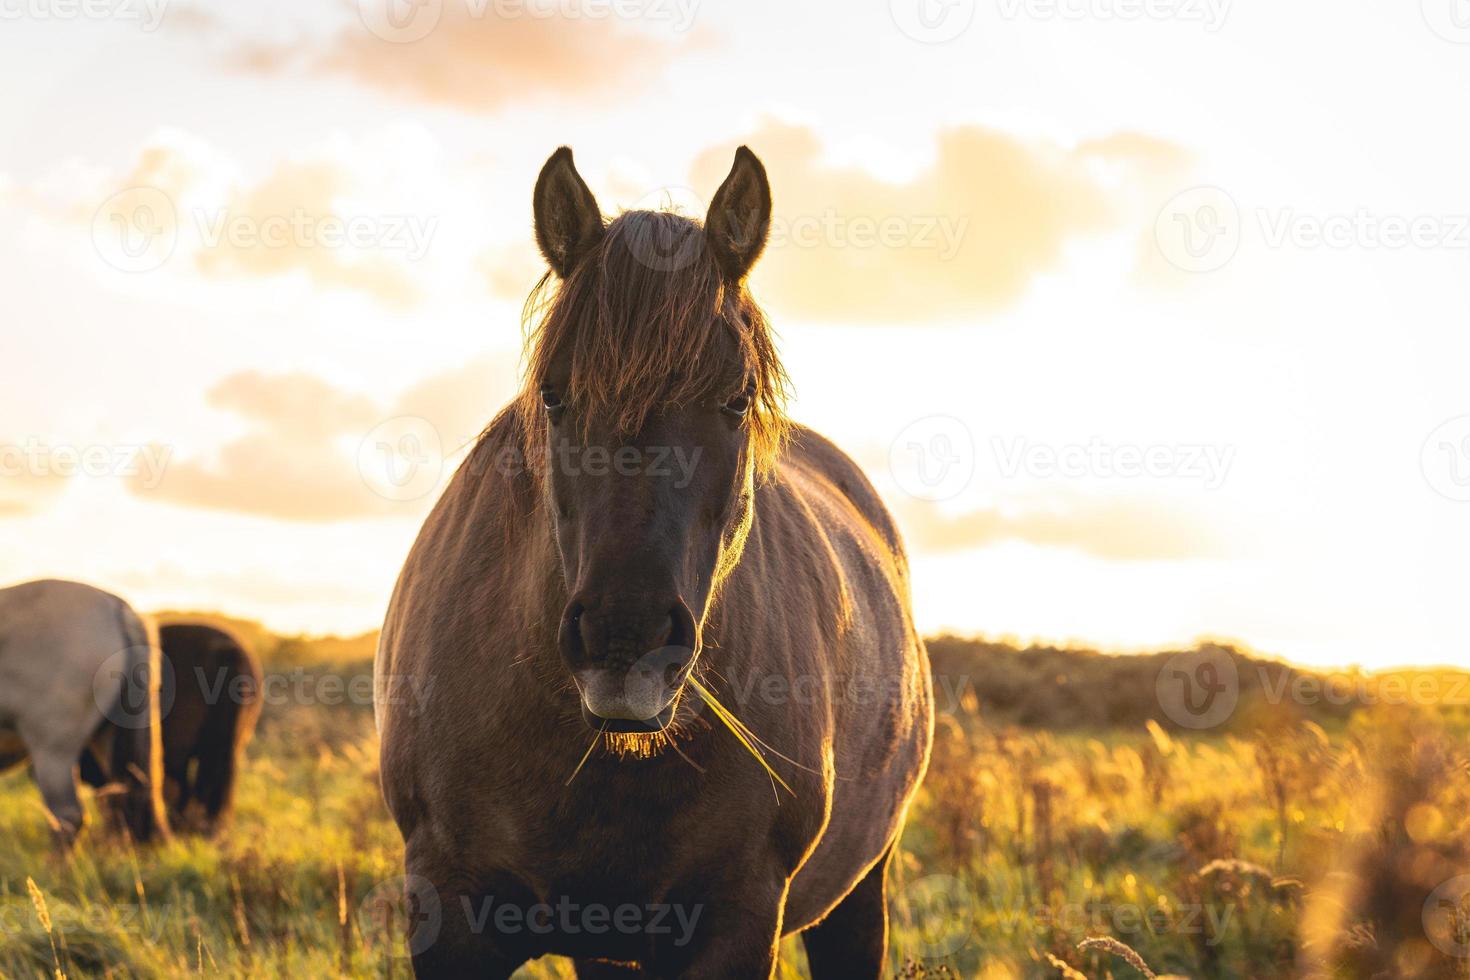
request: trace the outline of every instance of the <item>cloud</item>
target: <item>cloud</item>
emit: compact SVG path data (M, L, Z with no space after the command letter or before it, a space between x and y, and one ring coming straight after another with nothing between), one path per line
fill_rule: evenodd
M242 417L259 421L270 432L296 441L314 443L377 421L378 412L372 401L365 396L343 392L320 378L304 373L269 375L256 371L246 371L229 376L209 392L208 401L215 407L229 410Z
M355 174L331 160L287 161L257 184L234 188L220 208L197 212L197 230L204 240L194 256L198 269L208 276L265 277L303 271L317 286L346 288L374 295L387 305L398 308L412 307L420 294L407 264L422 257L437 222L432 216L377 213L359 206L354 214L342 203L355 191Z
M446 455L454 456L458 448L477 438L494 415L513 398L519 379L519 361L514 357L507 355L474 358L463 365L434 375L407 389L396 400L394 410L398 414L431 420L444 441Z
M1194 516L1163 502L1136 498L1097 499L1070 497L1019 508L990 507L951 515L931 504L916 504L903 510L901 525L911 546L917 551L948 553L976 549L1006 542L1020 541L1040 547L1069 549L1110 561L1173 561L1222 557L1227 551L1216 530Z
M452 459L478 432L508 396L510 372L501 360L483 357L423 381L386 407L365 395L344 390L310 374L266 374L251 370L226 377L206 395L210 405L245 420L249 430L208 456L175 460L153 488L138 479L128 480L129 491L147 500L293 521L324 522L391 516L419 516L452 468ZM377 468L399 461L381 462L378 439L395 453L404 434L413 437L417 480L408 489L389 484L385 494Z
M149 499L291 520L317 521L369 516L383 512L382 501L373 497L356 472L353 458L336 444L338 437L353 432L366 433L384 417L368 397L341 392L320 379L304 374L270 376L251 371L229 376L207 394L209 404L251 422L251 431L220 448L216 459L175 461L159 484L151 492L135 479L128 483L134 493Z
M650 4L637 26L622 25L610 16L565 16L566 8L514 0L404 4L396 0L365 0L350 5L361 12L330 32L306 31L291 41L257 41L228 48L228 59L240 69L269 74L302 71L341 76L397 97L473 112L490 112L555 97L594 105L607 103L651 82L676 54L679 47L657 35L685 36L696 8L690 3ZM183 27L217 36L237 33L209 17L194 17ZM390 7L408 19L390 23L382 17Z
M22 466L22 457L17 453L12 455L10 446L0 445L0 459L5 463L0 469L0 518L27 516L45 509L57 500L66 484L66 477L59 474L29 471Z
M421 300L424 260L436 236L446 203L444 181L436 169L436 147L425 132L399 128L356 143L336 137L259 175L243 175L234 161L201 139L167 128L153 135L125 167L110 170L74 162L36 182L0 187L0 203L11 202L67 226L90 225L91 243L103 262L131 273L184 268L215 279L261 279L299 275L321 289L341 288L369 295L392 308L409 308Z
M1070 240L1152 217L1133 213L1134 198L1143 185L1179 166L1188 156L1168 142L1134 134L1120 134L1068 148L1022 139L994 129L970 125L941 131L933 164L905 183L888 183L856 167L827 165L816 133L804 127L769 122L746 140L764 161L772 177L775 206L771 246L754 274L757 293L763 300L793 314L855 322L967 316L1004 309L1023 296L1036 276L1056 268ZM703 153L693 167L693 187L714 189L728 170L733 147L719 147Z

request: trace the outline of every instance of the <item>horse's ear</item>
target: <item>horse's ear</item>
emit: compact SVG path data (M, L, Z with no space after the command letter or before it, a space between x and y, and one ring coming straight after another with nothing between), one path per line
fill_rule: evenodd
M533 195L534 226L538 244L547 261L560 278L568 277L579 261L601 238L604 232L603 219L595 198L575 168L571 148L563 146L557 149L542 168Z
M706 237L715 259L727 280L737 282L744 278L760 256L766 244L769 232L772 208L770 187L763 164L747 146L741 146L736 152L732 170L714 196L705 223Z

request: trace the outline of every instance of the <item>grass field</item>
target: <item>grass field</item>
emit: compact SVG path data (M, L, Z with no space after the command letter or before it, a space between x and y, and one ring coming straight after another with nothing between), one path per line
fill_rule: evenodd
M1132 949L1154 973L1202 977L1470 977L1470 877L1470 802L1470 719L1464 706L1349 703L1236 711L1234 722L1202 734L1182 730L1157 711L1151 679L1141 692L1134 673L1159 670L1146 661L945 640L933 645L943 707L930 776L910 820L890 882L895 976L1141 976L1122 951L1083 941L1109 938ZM69 860L51 854L45 814L25 772L0 778L0 971L5 977L410 976L399 935L370 910L400 872L400 841L377 795L375 739L360 677L370 670L372 639L315 641L274 637L246 625L282 696L269 700L245 770L232 829L214 840L184 837L146 852L103 834L97 819ZM798 942L787 941L780 975L805 976ZM572 976L569 964L543 960L522 972L531 977ZM1107 720L1092 718L1076 706L1110 698ZM1452 675L1441 675L1437 691L1455 691Z

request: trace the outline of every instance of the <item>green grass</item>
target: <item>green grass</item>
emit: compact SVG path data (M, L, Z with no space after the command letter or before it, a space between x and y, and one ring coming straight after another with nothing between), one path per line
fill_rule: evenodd
M1077 948L1088 937L1112 937L1136 951L1155 973L1201 977L1292 977L1316 966L1323 976L1454 976L1470 964L1444 956L1426 940L1419 908L1436 883L1470 871L1470 729L1462 714L1365 710L1327 728L1298 721L1268 734L1182 735L1144 724L1081 732L988 726L972 702L941 718L931 775L915 807L890 879L894 974L1000 977L1061 975L1049 956L1091 977L1140 975L1112 952ZM379 799L370 707L269 707L243 775L231 832L211 840L184 838L141 852L101 832L97 817L69 859L54 856L37 794L24 771L0 780L0 976L20 978L67 976L410 976L397 934L358 910L375 887L401 874L401 842ZM362 645L340 644L317 656L299 639L266 650L274 670L365 670ZM786 942L780 977L806 976L798 941ZM571 977L568 963L546 960L526 967L527 977ZM26 879L34 879L53 924L50 936L43 927Z

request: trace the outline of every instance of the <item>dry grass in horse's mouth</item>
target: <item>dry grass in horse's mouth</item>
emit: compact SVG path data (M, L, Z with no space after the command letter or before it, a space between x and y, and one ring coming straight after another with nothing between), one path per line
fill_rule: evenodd
M716 699L712 692L695 678L691 676L688 681L689 685L710 707L720 721L727 727L740 743L757 761L766 771L773 781L773 793L777 782L795 797L795 793L782 777L773 769L756 744L766 744ZM779 804L779 793L777 799Z
M604 728L598 731L565 784L570 785L599 745L620 758L631 757L642 759L651 758L671 748L698 770L704 771L683 753L667 730L656 732L610 732ZM713 693L695 678L689 677L688 684L711 709L716 717L761 766L772 780L773 793L777 783L794 797L795 791L772 767L760 748L764 747L781 758L787 758L767 744L717 699Z
M616 754L621 758L630 756L638 759L650 758L659 754L674 744L665 732L646 733L636 732L605 732L602 736L602 743L607 750Z

